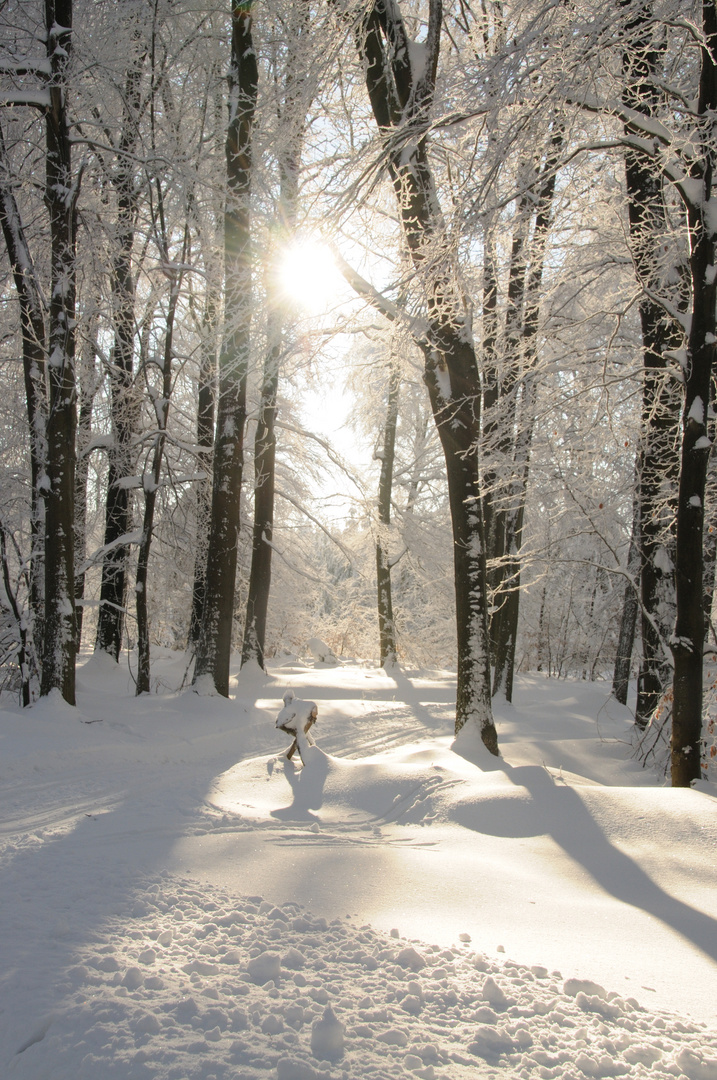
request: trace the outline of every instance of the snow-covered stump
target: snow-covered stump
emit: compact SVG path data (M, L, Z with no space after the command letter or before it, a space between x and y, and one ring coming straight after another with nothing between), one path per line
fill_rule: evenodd
M320 664L324 666L331 667L340 666L340 661L328 644L316 637L312 637L307 644L315 664Z
M293 690L287 690L283 697L284 705L277 716L276 728L285 732L292 737L292 743L285 753L285 757L290 761L297 748L303 765L305 763L305 751L315 743L309 732L310 728L317 722L318 708L315 702L295 698Z

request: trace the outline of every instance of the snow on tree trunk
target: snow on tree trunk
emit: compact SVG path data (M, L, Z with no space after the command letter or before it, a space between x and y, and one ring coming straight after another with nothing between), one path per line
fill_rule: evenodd
M396 633L393 612L391 580L391 565L388 552L388 540L391 521L391 507L396 433L398 417L400 376L396 358L391 356L390 364L388 393L384 429L377 503L378 523L376 542L377 606L379 629L380 665L385 666L395 664L397 660Z
M2 131L0 129L0 219L20 305L23 369L29 433L31 486L31 508L30 625L28 634L29 650L33 650L41 663L40 651L44 634L45 583L44 578L45 496L44 486L47 462L47 417L45 308L17 202L12 188Z
M509 703L512 698L520 599L521 551L537 396L538 334L544 263L552 213L557 166L564 139L563 124L554 119L546 153L530 192L528 219L517 231L512 254L506 324L506 349L509 368L504 392L507 398L499 427L496 431L499 455L506 460L501 511L495 512L490 494L484 493L484 508L488 506L493 523L493 548L487 543L487 557L497 562L493 586L498 594L493 600L494 613L490 629L494 665L493 694L502 694ZM522 207L521 216L526 216L527 207ZM484 492L488 484L484 476Z
M253 661L264 668L266 626L271 582L275 492L277 399L280 371L287 338L286 311L280 293L276 265L269 268L267 287L268 310L267 323L267 343L254 450L254 513L251 560L241 664ZM308 103L306 93L307 73L304 69L302 51L310 13L307 5L291 12L292 21L284 74L284 94L277 135L280 182L277 234L282 245L290 242L296 229L301 161Z
M621 622L615 661L612 691L617 701L626 706L638 610L638 578L640 567L640 545L639 498L636 490L633 500L633 518L626 570L629 579L625 587Z
M660 253L668 228L662 176L642 154L627 150L625 157L629 237L638 282L644 290L639 305L643 350L643 388L640 461L638 482L641 558L640 583L641 593L643 658L639 675L635 721L641 729L647 726L671 678L671 666L663 644L669 639L675 613L674 542L674 502L678 483L679 459L675 447L678 441L681 395L670 370L669 351L681 345L682 331L655 297L665 292L665 278L671 268L660 266ZM624 104L649 118L655 115L664 94L653 85L665 39L653 23L650 7L644 4L627 24L628 44L623 55L623 71L627 81L623 96ZM675 310L680 306L679 287L672 286L670 299Z
M683 416L683 434L677 516L676 557L677 616L671 645L675 664L673 690L673 715L671 753L672 786L687 786L701 775L700 763L702 731L703 659L704 639L703 568L704 499L710 444L707 434L707 412L712 400L712 375L717 334L715 265L717 261L717 223L707 207L714 194L714 173L717 162L714 115L717 110L717 13L713 2L703 0L704 44L701 48L702 63L697 113L702 119L700 140L691 164L691 182L696 181L702 198L687 200L692 296L692 308L685 371L685 396Z
M91 424L94 400L99 384L96 369L96 356L99 324L97 304L89 315L89 328L82 347L78 374L79 410L78 421L75 484L75 585L77 648L79 652L81 643L84 608L82 602L84 598L87 527L87 487L89 471L89 458L88 449L92 435Z
M411 62L411 45L397 5L377 3L367 11L358 33L358 46L364 64L367 89L376 122L389 147L389 170L396 196L404 235L413 265L421 279L428 307L429 334L422 346L425 358L424 376L446 463L453 536L458 665L455 732L468 723L476 725L488 750L499 753L491 706L485 551L477 453L480 430L480 382L476 356L462 300L455 286L435 184L428 160L424 126L434 93L442 17L441 0L431 0L424 63L414 79Z
M207 687L226 697L228 689L239 529L247 380L250 350L251 297L250 226L251 141L258 86L258 68L252 40L251 3L232 3L232 38L229 83L230 117L226 145L228 191L225 215L225 326L219 361L219 393L213 467L212 507L207 562L206 587L202 631L197 652L193 684L196 689Z
M77 187L72 175L70 134L67 117L67 69L71 52L72 0L46 0L47 53L52 73L49 85L50 103L46 111L46 182L45 197L49 215L51 235L51 293L49 317L48 364L50 399L47 433L46 533L45 538L45 620L41 693L44 697L57 688L69 704L75 705L75 671L76 637L74 593L74 523L76 400L75 373L75 214Z
M199 641L206 589L207 530L211 512L211 481L215 408L215 384L217 369L216 329L219 298L215 293L215 285L211 272L208 280L204 313L202 323L201 356L198 391L197 422L198 463L207 477L198 482L196 490L197 506L197 533L191 613L188 646L195 649Z
M116 170L110 174L117 194L116 250L114 254L111 277L114 342L110 375L113 440L110 447L106 497L104 545L107 549L103 559L96 647L118 659L122 642L126 604L129 545L117 542L131 530L131 493L122 481L132 475L134 458L133 443L139 420L139 404L134 382L135 289L132 261L140 189L136 181L135 150L139 135L139 120L141 100L141 78L144 53L129 68L125 82L123 126L119 142Z

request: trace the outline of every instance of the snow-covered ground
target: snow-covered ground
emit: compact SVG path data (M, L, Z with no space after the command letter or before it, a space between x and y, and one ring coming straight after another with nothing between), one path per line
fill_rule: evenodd
M717 800L712 789L671 791L631 759L630 715L609 699L608 685L519 678L515 704L497 712L503 760L495 761L467 739L452 749L452 678L447 672L387 674L369 666L316 667L293 662L234 680L231 701L173 692L182 680L185 658L167 652L154 659L158 693L135 700L127 669L93 657L79 670L77 710L54 700L0 712L0 1076L22 1080L329 1080L392 1080L401 1076L440 1080L482 1077L668 1077L717 1080ZM288 741L273 725L287 687L319 704L316 742L303 768L280 757Z

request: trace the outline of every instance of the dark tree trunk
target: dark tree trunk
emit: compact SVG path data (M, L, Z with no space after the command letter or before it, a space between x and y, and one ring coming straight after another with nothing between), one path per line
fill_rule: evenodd
M46 111L46 199L51 229L51 295L49 317L49 346L48 369L50 394L47 436L48 443L45 551L45 620L41 693L44 697L57 688L69 704L75 705L75 672L76 638L74 593L74 526L76 395L74 363L75 357L75 212L77 189L71 166L71 143L66 113L67 95L66 73L71 50L72 0L46 0L47 53L52 74L49 86L50 104Z
M704 631L703 558L704 503L707 468L710 451L707 422L712 390L712 371L717 338L716 311L717 287L712 269L717 259L714 223L703 209L714 196L715 142L714 114L717 109L717 13L713 0L703 0L704 45L701 50L701 73L697 114L703 119L702 139L692 163L691 180L700 182L702 199L687 201L691 264L692 312L685 370L685 398L683 416L683 434L677 516L676 556L677 614L672 647L674 663L672 746L672 786L687 786L701 775L701 759Z
M8 605L13 617L19 638L17 651L13 658L16 663L20 674L21 684L20 699L24 708L32 704L32 665L30 661L30 653L27 622L22 613L17 601L17 595L12 586L7 549L7 533L3 523L0 518L0 561L2 565L2 582L4 590L3 607L3 617L6 613L5 602ZM8 659L7 653L4 660Z
M91 424L94 400L98 387L95 361L97 348L98 319L96 311L91 314L87 334L81 352L81 366L78 375L79 397L79 409L77 435L77 454L75 480L75 583L77 646L78 653L81 645L84 607L82 602L84 598L87 515L86 511L89 458L88 450L91 437Z
M441 217L423 129L432 102L439 49L442 12L440 0L431 0L425 49L426 63L418 78L412 73L410 44L398 7L379 0L366 13L359 35L359 48L365 66L366 84L375 119L389 146L389 168L396 195L404 235L415 271L421 276L428 307L429 334L422 344L425 358L424 376L445 458L453 533L458 665L455 732L469 722L475 724L486 747L495 755L499 752L491 705L485 550L477 450L480 432L481 388L476 357L463 305L452 278L445 231Z
M397 361L392 357L390 365L387 404L380 461L381 462L377 503L378 525L376 544L377 590L377 605L379 629L380 666L394 665L397 661L396 633L393 613L391 579L391 564L388 551L388 534L391 521L391 509L396 433L398 417L400 375Z
M645 729L670 681L672 672L666 645L673 628L675 611L674 546L674 510L679 471L678 453L681 394L671 372L667 352L681 344L681 330L654 297L664 290L664 269L659 266L659 252L668 230L661 175L652 162L637 152L627 150L625 160L630 244L638 280L644 291L639 304L643 349L643 390L639 481L641 565L640 574L643 657L639 674L635 721L639 727ZM624 104L645 116L652 117L662 97L653 80L664 47L657 39L650 5L643 5L626 27L630 42L623 55L623 68L627 84L623 96ZM679 297L671 297L675 308Z
M633 503L633 516L626 571L629 579L625 587L620 629L615 661L612 691L614 696L619 703L626 705L639 606L638 601L639 577L641 559L640 552L639 496L636 487Z
M252 539L252 552L241 665L254 660L263 670L267 613L270 591L275 492L276 439L275 428L280 359L282 351L283 320L277 307L273 306L268 318L267 335L267 347L254 447L254 517Z
M251 140L258 85L258 72L252 37L251 2L241 3L234 1L232 7L232 46L229 84L230 116L226 147L228 189L225 216L225 326L219 361L219 394L213 466L212 509L208 549L205 604L193 684L198 689L209 683L217 693L228 697L229 672L240 516L239 510L243 465L243 443L246 414L246 389L250 344L251 302L250 227Z
M506 347L513 372L505 388L510 395L507 414L503 416L498 449L504 458L509 458L510 473L498 519L494 557L499 560L496 586L499 592L491 629L494 666L493 694L502 693L509 703L512 699L520 599L521 551L533 432L535 422L537 387L536 369L538 360L537 344L544 264L552 211L557 165L564 138L562 125L556 123L551 136L548 152L529 201L535 207L529 244L514 241L506 338Z
M123 127L118 148L117 165L113 178L118 200L116 235L117 247L112 266L113 322L114 340L110 369L111 401L113 441L110 451L105 510L104 544L107 549L103 561L97 631L96 648L106 652L117 661L121 649L127 598L127 569L130 544L119 542L131 529L131 505L129 489L121 482L132 474L134 457L132 442L138 424L139 406L134 383L135 291L132 260L139 193L135 180L134 152L138 137L138 117L140 108L142 56L128 71L125 87Z
M252 552L241 663L253 661L264 669L266 627L271 581L275 488L277 395L282 357L285 350L286 328L286 309L281 297L275 267L269 273L268 290L267 344L254 449L254 518L252 536ZM284 97L277 136L280 179L278 236L281 243L290 243L296 228L300 170L306 114L306 101L303 91L306 78L301 50L309 19L309 6L305 5L294 12L284 78Z
M157 424L157 429L154 437L150 470L143 475L144 505L143 525L138 552L135 590L138 640L138 662L136 688L136 695L150 692L150 651L148 597L148 576L157 494L160 482L172 385L173 337L177 305L182 279L182 273L175 270L172 274L166 321L162 376L162 398L154 401ZM180 265L185 263L188 243L188 225L185 229L184 249L180 258ZM165 238L165 248L163 254L169 266L169 261ZM160 184L159 202L162 198Z
M358 45L365 68L367 89L375 119L389 146L389 170L395 191L403 230L413 267L421 279L427 303L428 334L416 338L425 356L424 377L446 463L453 536L458 668L455 729L458 733L468 722L475 725L489 751L499 753L491 706L485 549L477 457L480 428L481 390L478 368L462 302L452 278L445 233L427 153L426 139L423 128L433 97L439 48L442 11L440 0L431 0L425 62L418 79L412 74L410 45L398 7L379 1L368 11L359 30Z
M218 304L212 283L208 283L206 303L202 325L201 359L198 391L197 426L198 462L207 477L198 483L196 491L197 505L197 534L192 601L188 647L195 649L199 641L206 589L207 527L210 518L212 489L211 480L216 388L217 358L216 337Z
M41 664L40 652L44 634L45 584L44 577L45 500L42 481L46 475L47 461L47 410L45 309L20 214L9 177L4 141L0 129L0 219L20 306L23 367L29 434L31 489L30 625L28 635L28 649Z
M533 428L535 419L536 378L533 372L525 377L522 389L521 423L518 432L513 459L513 481L509 505L505 512L504 535L505 550L501 581L503 599L493 618L492 634L494 653L494 671L493 694L502 694L507 702L512 702L512 698L519 615L521 565L520 561Z
M202 238L200 229L200 239L206 276L204 304L200 333L201 339L200 369L198 382L197 425L198 463L205 477L196 484L196 533L192 603L187 647L195 653L199 643L206 591L207 552L212 496L213 446L217 391L219 316L221 305L221 276L223 267L212 234ZM223 128L224 103L221 85L217 83L213 90L214 116L212 135L217 160L220 159L224 141ZM213 224L219 229L221 210L219 202L215 197L210 214Z
M483 511L485 534L488 584L491 594L492 615L489 625L492 655L495 656L497 643L495 633L505 595L503 585L506 572L506 539L507 495L511 485L513 432L517 403L517 387L522 365L521 341L524 312L527 268L526 246L534 198L527 192L519 201L516 209L508 278L507 305L502 350L494 349L493 369L484 373L484 418L481 450L484 460L488 463L483 475Z
M704 536L704 562L703 603L705 623L705 643L709 640L711 630L713 643L717 644L717 639L712 622L712 613L715 590L715 579L717 571L717 503L715 499L716 492L713 487L706 509L706 522ZM710 482L709 473L713 484L715 477L715 465L717 461L714 448L715 442L715 429L717 425L712 418L710 439L713 448L708 469L708 485Z

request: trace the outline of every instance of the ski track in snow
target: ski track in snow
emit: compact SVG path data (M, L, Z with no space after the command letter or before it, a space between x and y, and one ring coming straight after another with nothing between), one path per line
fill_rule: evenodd
M222 742L223 702L207 732L171 720L171 710L186 711L182 698L139 699L149 718L166 724L172 738L143 729L139 714L115 705L103 730L113 729L113 768L93 773L73 751L74 713L62 717L55 745L34 763L32 739L8 756L16 716L5 727L0 782L0 864L4 885L0 917L0 1076L13 1080L260 1080L471 1080L478 1077L575 1080L612 1077L717 1080L717 1030L697 1021L650 1009L606 986L476 951L465 931L450 948L380 931L348 915L327 922L290 897L278 904L163 868L145 834L163 842L250 833L271 844L277 860L317 846L432 846L431 823L489 813L492 804L467 802L460 774L434 766L415 752L412 761L400 755L431 735L445 739L451 696L435 686L427 706L387 700L383 674L350 670L334 675L324 694L342 722L323 722L320 670L304 676L305 693L319 701L318 747L303 771L278 760L275 734L264 723L283 691L265 685L254 706L264 713L243 725L244 758L232 766ZM523 805L517 770L489 779L490 790L511 802L514 823ZM262 805L267 779L279 780L282 769L295 800L283 819L273 792ZM620 817L596 780L584 779L587 802L611 821ZM170 769L163 783L157 766L157 789L142 797L142 780L155 756ZM543 769L548 799L571 799ZM315 817L317 792L326 802L321 823ZM83 704L93 721L96 701Z

